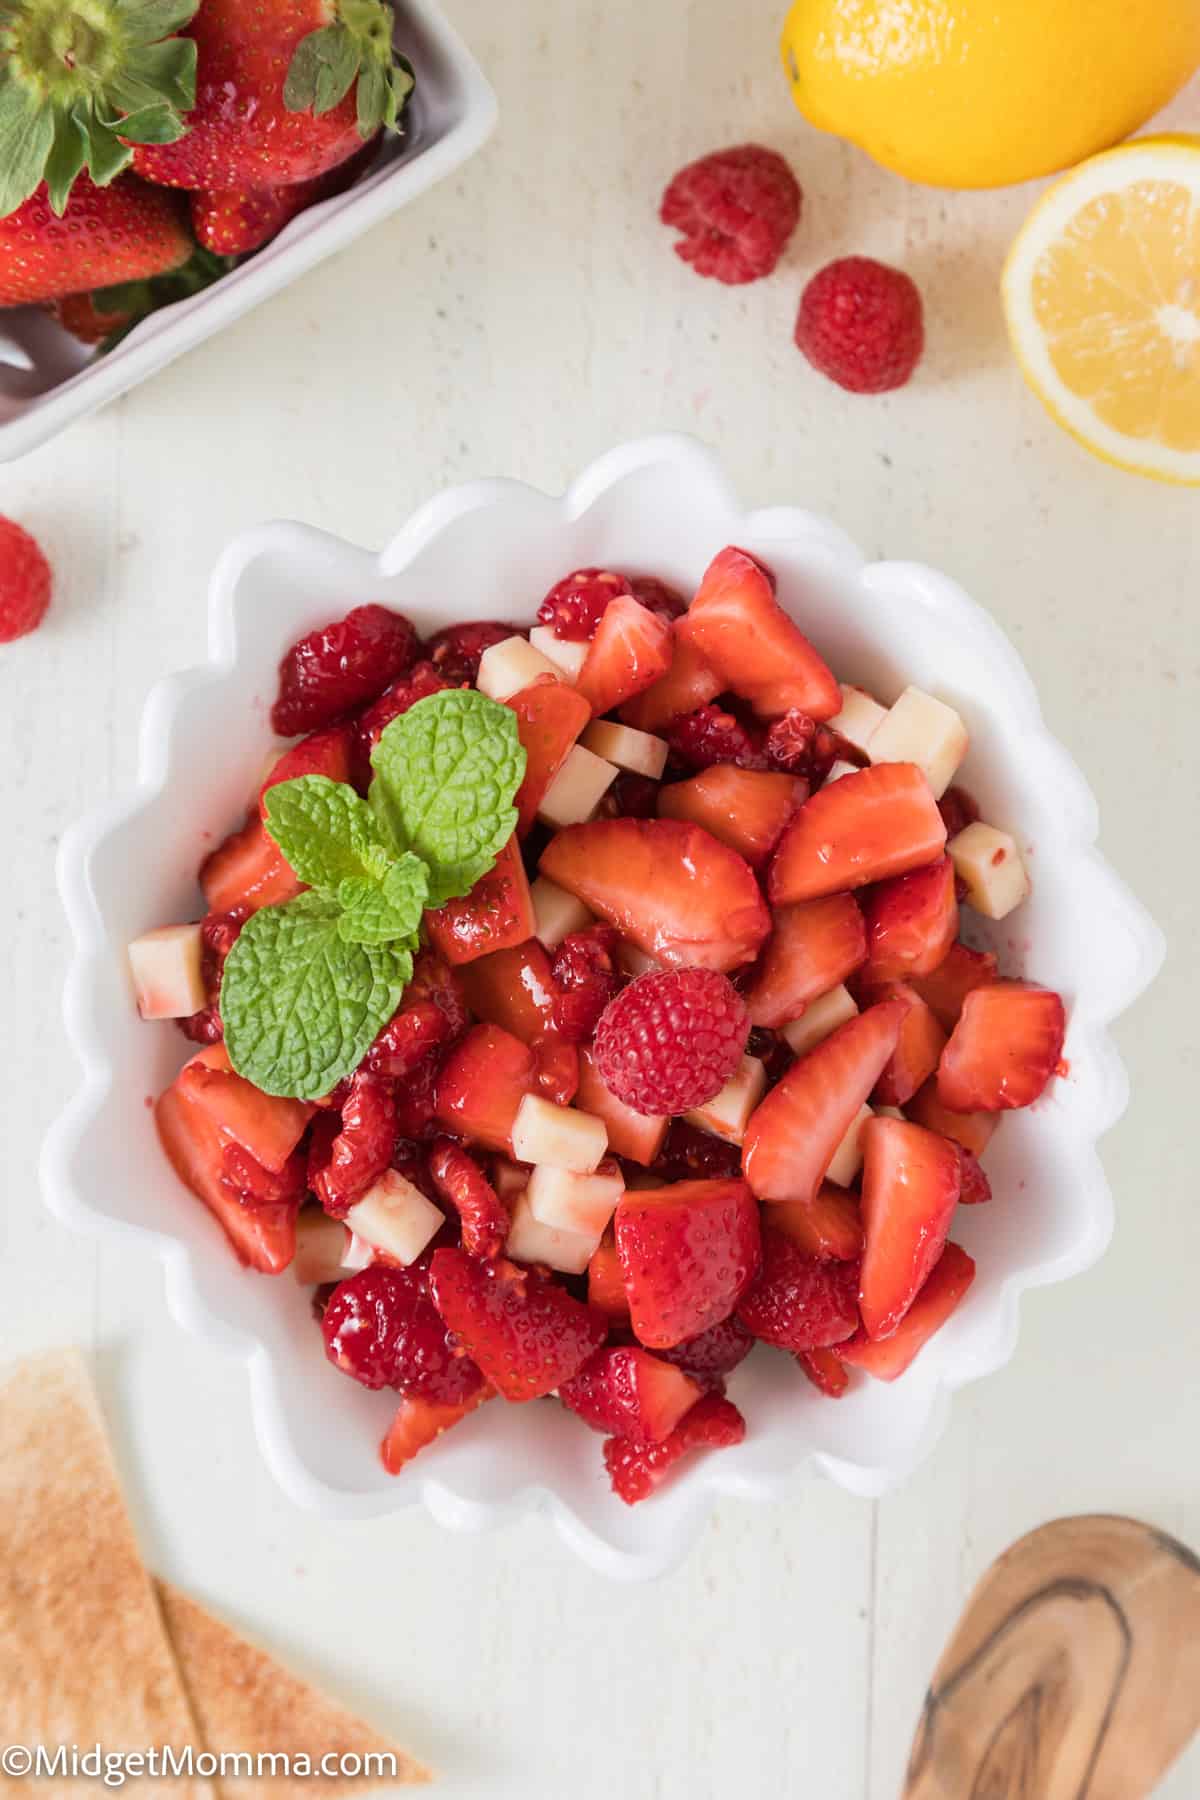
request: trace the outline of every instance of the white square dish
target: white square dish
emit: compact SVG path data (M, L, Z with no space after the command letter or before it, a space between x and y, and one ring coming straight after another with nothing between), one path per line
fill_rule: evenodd
M0 310L0 463L21 457L84 415L109 402L242 315L443 178L483 145L497 121L497 100L481 70L433 0L397 0L395 38L417 73L417 87L405 112L405 134L385 143L372 167L346 192L306 209L264 248L206 290L152 314L108 355L99 356L75 341L37 306Z
M42 1177L49 1206L70 1225L139 1242L162 1256L172 1312L183 1326L247 1362L259 1441L272 1470L294 1499L329 1516L373 1516L420 1500L445 1525L477 1529L524 1507L542 1507L567 1542L596 1568L627 1578L656 1574L682 1555L717 1495L776 1498L801 1476L824 1475L855 1493L873 1495L900 1481L935 1443L953 1389L1004 1364L1015 1348L1020 1293L1074 1275L1101 1255L1112 1230L1112 1205L1095 1146L1126 1105L1127 1081L1106 1027L1151 981L1164 951L1157 927L1095 851L1096 805L1078 770L1044 728L1031 681L997 626L946 577L911 563L869 563L833 524L791 507L746 512L710 454L690 440L666 437L620 446L593 464L561 499L506 481L482 481L441 494L420 510L379 556L296 524L264 525L231 544L212 577L209 665L164 681L145 707L137 792L72 829L61 846L59 883L77 947L64 1001L69 1034L85 1070L85 1085L46 1142ZM169 1081L190 1048L175 1031L142 1024L133 1005L124 946L146 928L202 911L193 873L205 847L237 823L272 741L268 713L279 655L298 635L367 598L396 606L427 631L463 618L529 618L549 585L568 568L595 563L657 574L691 592L715 550L732 541L760 554L778 573L780 594L840 675L892 701L910 681L954 704L972 732L962 776L989 818L1014 832L1032 865L1034 896L1013 919L973 934L1001 951L1006 974L1029 974L1062 991L1068 1004L1067 1075L1031 1110L1009 1116L987 1156L995 1203L961 1210L953 1233L978 1261L978 1277L962 1308L895 1385L862 1380L837 1404L806 1387L786 1357L751 1356L729 1383L749 1422L745 1443L690 1465L656 1498L629 1510L609 1490L597 1438L553 1403L487 1406L392 1479L376 1456L390 1413L389 1396L360 1389L327 1364L304 1289L238 1268L215 1221L176 1181L158 1146L146 1101Z

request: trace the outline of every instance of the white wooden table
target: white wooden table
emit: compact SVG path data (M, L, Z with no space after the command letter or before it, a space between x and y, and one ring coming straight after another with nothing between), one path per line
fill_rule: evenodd
M74 1339L95 1348L100 1387L148 1556L366 1710L443 1771L446 1800L708 1800L733 1795L893 1800L927 1674L970 1586L989 1560L1023 1530L1062 1511L1129 1510L1200 1544L1200 1440L1195 1425L1200 1229L1192 1138L1197 1085L1194 792L1200 704L1200 538L1195 495L1141 482L1091 461L1043 416L1007 356L996 286L1003 249L1031 194L955 195L910 188L797 119L774 61L778 0L453 1L452 12L499 88L503 123L489 150L421 203L103 415L0 476L0 506L39 534L58 569L58 602L40 634L0 654L5 843L0 1009L9 1043L4 1078L3 1350ZM55 843L66 822L132 780L139 707L154 680L203 656L205 578L221 544L252 521L290 515L377 544L433 489L476 474L509 473L555 489L611 442L659 427L693 431L718 446L747 497L826 510L873 552L924 558L959 577L1010 632L1038 680L1047 714L1102 796L1104 849L1155 912L1175 944L1165 975L1119 1031L1136 1098L1104 1149L1120 1220L1107 1260L1074 1284L1030 1296L1012 1366L960 1395L942 1446L903 1492L872 1506L817 1486L786 1506L725 1505L683 1569L645 1589L611 1586L572 1560L537 1520L483 1539L449 1537L421 1517L331 1526L299 1514L277 1493L256 1454L243 1376L174 1328L150 1260L69 1237L41 1210L34 1180L39 1135L74 1083L57 1014L66 935L51 883ZM661 184L689 156L753 137L787 152L806 191L801 229L776 277L743 291L701 282L673 257L654 216ZM789 336L802 280L826 259L857 249L908 267L925 292L930 351L913 385L882 400L848 397L807 369ZM1180 1800L1200 1790L1200 1745L1161 1789Z

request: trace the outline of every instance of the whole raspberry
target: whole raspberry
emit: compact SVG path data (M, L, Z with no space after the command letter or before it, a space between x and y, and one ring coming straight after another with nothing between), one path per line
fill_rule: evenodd
M629 595L634 591L625 577L611 570L589 567L576 570L564 577L549 590L538 610L537 619L540 624L550 626L559 640L590 641L610 601L620 595Z
M524 635L522 628L502 622L484 621L456 625L444 629L428 641L427 656L441 677L443 686L473 685L477 678L479 663L485 650L493 644L515 635Z
M795 327L795 343L812 365L844 389L858 393L877 393L901 387L909 380L921 356L924 343L923 310L919 292L909 275L867 257L848 257L829 264L810 280L803 293Z
M683 233L674 247L677 255L701 274L729 284L744 284L771 273L800 217L802 193L787 163L775 152L758 145L745 145L706 155L675 174L665 191L660 208L661 222Z
M357 722L354 749L355 774L360 786L368 786L372 773L370 761L371 753L387 725L396 717L406 712L420 700L449 687L451 683L435 667L431 661L425 660L416 664L386 688L362 713Z
M249 914L248 908L238 907L227 913L210 913L201 923L201 972L207 999L206 1006L196 1014L177 1020L180 1031L193 1041L210 1045L223 1039L223 1025L219 1012L219 995L225 960Z
M756 727L748 726L715 704L709 704L674 719L666 731L667 741L676 755L694 769L702 769L722 763L732 763L744 769L763 770L767 765L762 732Z
M669 622L682 615L687 610L688 600L676 589L654 576L630 577L631 590L640 603L656 615Z
M727 977L711 969L685 968L641 975L608 1004L596 1029L594 1052L597 1069L611 1092L634 1110L649 1116L686 1113L713 1098L737 1070L749 1034L749 1017L743 1001Z
M52 587L52 574L48 561L34 538L12 520L0 516L0 643L10 642L30 633L39 625L49 605Z
M579 932L567 934L555 952L551 970L557 991L554 1001L554 1027L559 1036L572 1044L584 1042L591 1037L603 1011L622 985L622 977L615 960L620 936L612 926L596 925Z
M329 623L294 643L280 662L278 696L270 717L275 732L286 737L314 731L339 721L380 695L385 687L410 666L417 648L417 634L407 618L381 605L370 604L353 608L343 619Z
M373 1265L338 1284L326 1304L321 1322L328 1358L343 1371L370 1389L393 1387L438 1404L460 1404L483 1384L477 1365L453 1345L429 1295L427 1264L418 1264L407 1268Z

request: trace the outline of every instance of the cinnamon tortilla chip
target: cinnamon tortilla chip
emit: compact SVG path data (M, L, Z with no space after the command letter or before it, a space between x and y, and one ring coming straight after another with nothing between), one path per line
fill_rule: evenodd
M340 1796L362 1800L400 1785L424 1784L431 1779L429 1771L347 1711L295 1675L172 1584L159 1580L157 1589L166 1625L205 1746L212 1752L274 1753L308 1757L315 1770L326 1756L381 1756L395 1759L375 1766L380 1773L299 1777L221 1773L221 1800L333 1800Z
M149 1578L143 1567L84 1362L74 1351L26 1359L0 1373L0 1744L77 1748L81 1754L99 1744L108 1752L142 1751L166 1744L179 1751L201 1742ZM86 1800L115 1791L98 1778L51 1775L39 1782L0 1774L0 1794L18 1800ZM138 1800L213 1800L213 1788L206 1779L145 1776L135 1782Z

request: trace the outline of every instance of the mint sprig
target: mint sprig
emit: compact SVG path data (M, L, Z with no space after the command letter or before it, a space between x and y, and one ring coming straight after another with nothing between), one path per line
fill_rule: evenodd
M393 1016L411 976L424 910L466 895L491 868L516 826L514 797L525 774L526 757L512 710L470 690L447 690L427 697L387 725L372 756L375 773L366 802L348 785L316 774L274 784L265 795L265 827L294 872L311 890L280 906L260 909L246 922L225 963L219 1002L232 1068L269 1094L317 1100L356 1069L382 1026Z

